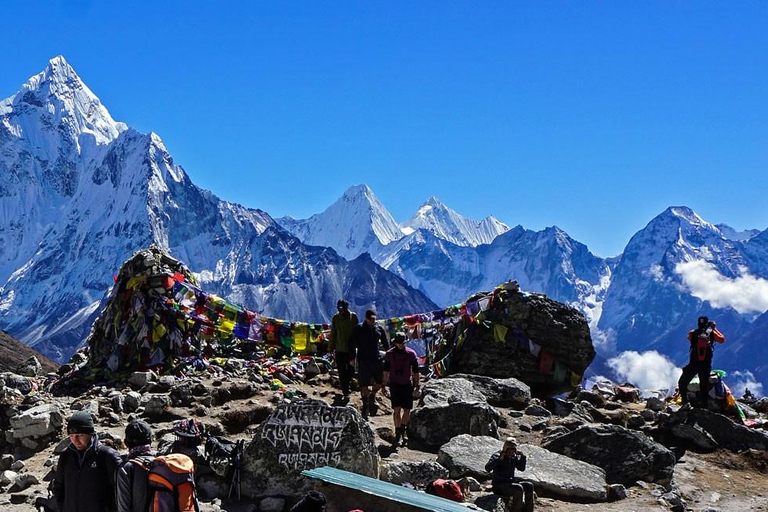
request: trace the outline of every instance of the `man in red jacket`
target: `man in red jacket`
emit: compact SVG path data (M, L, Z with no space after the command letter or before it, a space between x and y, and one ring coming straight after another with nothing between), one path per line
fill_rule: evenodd
M712 364L714 342L725 343L725 337L716 327L716 323L701 315L698 319L698 324L696 329L689 331L688 336L691 345L689 364L684 367L678 383L678 389L683 407L688 404L688 397L687 388L694 375L698 374L700 383L699 394L699 402L696 406L707 408L709 389L709 380Z
M384 361L383 386L389 385L391 403L393 410L393 418L396 435L394 446L398 446L402 440L403 447L407 444L407 429L414 400L414 390L418 389L420 376L418 369L417 355L415 351L405 346L406 337L404 333L398 332L393 338L393 348L386 352Z

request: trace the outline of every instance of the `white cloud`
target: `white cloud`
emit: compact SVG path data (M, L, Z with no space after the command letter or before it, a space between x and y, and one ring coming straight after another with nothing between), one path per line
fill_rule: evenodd
M730 390L736 398L741 398L748 387L751 393L757 397L761 397L764 395L763 390L763 385L755 380L754 375L749 371L736 371L731 373L723 380L725 380Z
M606 356L610 354L614 354L616 351L616 337L615 330L611 328L603 330L591 326L590 331L593 344L597 353Z
M693 296L708 302L715 308L724 308L731 307L741 314L754 313L761 313L768 310L768 280L753 276L744 267L740 268L742 275L735 278L729 278L720 274L711 263L701 260L678 263L675 267L675 272L681 276L683 283Z
M664 280L663 270L662 266L658 264L653 264L648 270L646 274L647 275L652 278L657 282L663 282Z
M620 380L629 382L641 389L657 390L675 388L682 371L670 359L656 351L649 351L641 353L634 351L625 351L607 361L608 366L616 373Z

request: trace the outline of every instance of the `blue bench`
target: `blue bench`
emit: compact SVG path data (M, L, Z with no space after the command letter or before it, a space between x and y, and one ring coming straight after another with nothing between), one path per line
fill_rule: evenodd
M411 507L412 509L439 512L466 512L473 509L477 510L476 506L471 508L459 503L412 489L331 467L327 466L301 472L303 476L322 481L337 486L356 491Z

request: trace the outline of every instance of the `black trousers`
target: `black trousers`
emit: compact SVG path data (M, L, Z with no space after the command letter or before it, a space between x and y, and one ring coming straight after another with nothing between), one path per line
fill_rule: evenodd
M354 370L349 361L349 353L336 351L335 354L336 365L338 371L341 389L344 394L350 394L350 382L354 375Z
M704 361L691 360L688 365L684 367L680 378L678 382L678 389L681 396L682 405L688 403L688 398L687 387L694 376L698 374L700 383L699 398L699 407L707 407L709 391L709 378L711 370L711 358Z
M492 489L494 494L512 498L511 505L512 512L532 512L534 509L534 487L532 483L523 481L518 483L508 482L494 483Z

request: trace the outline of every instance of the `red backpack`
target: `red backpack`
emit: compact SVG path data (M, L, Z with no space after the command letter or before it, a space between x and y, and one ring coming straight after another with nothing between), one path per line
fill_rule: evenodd
M450 479L446 480L442 479L437 479L426 486L426 492L440 497L460 503L464 501L464 496L459 485L456 481Z
M188 456L181 454L170 454L165 456L158 456L149 464L148 473L148 488L150 496L150 512L200 512L194 481L194 463Z

